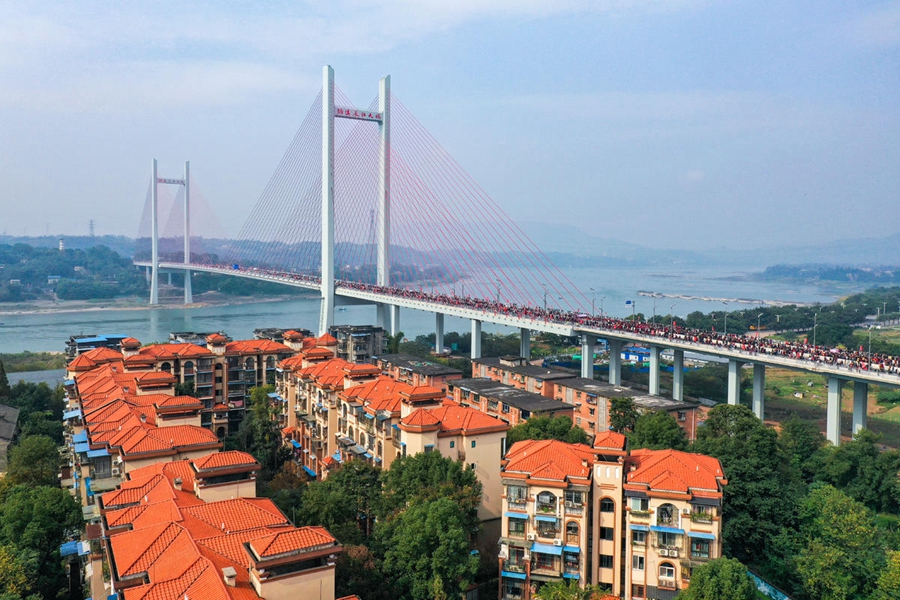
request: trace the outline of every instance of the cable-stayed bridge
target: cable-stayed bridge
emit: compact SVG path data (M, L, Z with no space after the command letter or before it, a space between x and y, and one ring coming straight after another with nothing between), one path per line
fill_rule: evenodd
M582 356L591 357L598 338L606 339L610 347L610 383L620 384L622 344L639 343L650 347L650 394L660 394L660 350L672 349L675 363L672 397L682 400L684 351L707 354L729 360L729 403L739 402L741 366L753 364L753 409L762 418L765 365L822 373L829 377L827 438L839 444L842 383L854 381L853 431L865 425L865 405L868 382L900 386L900 364L891 357L839 353L802 344L774 344L764 339L704 332L597 316L592 295L585 295L559 270L439 144L390 91L390 77L381 79L378 96L365 108L353 105L334 83L333 70L325 66L322 88L237 238L214 252L204 246L204 239L215 235L214 212L204 209L186 162L183 177L160 178L154 159L140 236L150 247L137 249L134 264L148 268L151 284L151 304L158 303L160 272L184 272L185 302L191 302L191 272L207 272L273 282L317 291L321 298L319 333L325 333L332 324L337 304L375 304L378 324L395 335L399 329L400 308L434 312L437 344L443 341L445 314L471 320L473 358L480 357L482 322L519 328L522 356L529 356L532 330L582 338ZM593 377L591 360L583 360L582 376ZM560 199L547 199L548 211L563 203ZM176 186L176 197L166 196L168 184ZM160 212L169 214L160 232Z

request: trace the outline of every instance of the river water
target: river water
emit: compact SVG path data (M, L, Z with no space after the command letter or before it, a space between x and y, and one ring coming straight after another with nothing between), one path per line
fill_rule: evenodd
M290 300L192 308L188 309L176 306L143 310L105 310L65 313L0 314L0 352L43 351L62 351L69 336L80 334L127 334L145 343L166 341L171 331L224 331L235 339L250 339L254 329L267 327L316 329L319 315L319 301L313 297ZM714 268L675 270L661 267L657 269L605 268L565 269L566 275L582 290L595 288L595 310L622 317L631 314L632 307L624 302L633 299L636 312L642 312L649 317L653 312L654 298L637 295L638 290L712 298L747 298L795 303L831 302L840 296L863 289L821 287L812 282L806 284L735 281L722 278L743 273ZM707 312L725 308L720 301L656 298L656 314L685 315L696 310ZM412 310L402 310L401 328L409 338L434 331L433 314ZM349 306L335 313L336 324L369 324L375 321L375 308L370 306ZM469 322L447 316L444 331L469 331ZM729 310L748 308L755 304L730 302ZM485 325L485 332L504 332L513 330ZM548 306L560 301L558 297L548 297Z

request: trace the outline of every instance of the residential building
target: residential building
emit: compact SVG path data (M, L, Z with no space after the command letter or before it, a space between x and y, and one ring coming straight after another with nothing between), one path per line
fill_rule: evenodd
M530 364L525 357L513 356L472 359L472 378L487 378L519 389L553 398L554 396L552 388L545 386L545 382L563 379L571 378L571 374L567 372Z
M367 325L334 325L329 328L328 332L335 338L337 343L336 356L350 362L356 363L367 362L375 355L386 353L388 339L382 327Z
M462 379L462 371L451 367L406 354L381 354L372 357L372 362L385 374L396 380L408 383L415 386L422 385L438 388L446 393L448 389L448 382Z
M486 378L476 378L448 382L448 391L459 404L474 408L514 426L533 416L565 416L572 418L574 410L573 406L544 395L527 391Z

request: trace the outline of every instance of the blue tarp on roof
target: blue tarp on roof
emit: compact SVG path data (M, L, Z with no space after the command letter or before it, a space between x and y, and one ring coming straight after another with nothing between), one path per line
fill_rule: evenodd
M86 453L88 458L96 458L105 456L109 456L109 451L105 448L94 450L90 450Z
M316 472L309 468L303 465L303 469L310 477L314 477L313 478L317 476Z
M301 449L302 447L300 443L296 440L291 439L291 445L298 449Z
M557 546L550 544L544 544L535 542L532 547L532 552L538 552L540 553L561 556L562 552L562 546Z
M85 442L83 443L78 443L74 445L74 451L77 453L86 453L90 451L89 443Z
M86 431L82 431L82 432L75 434L72 439L74 443L78 443L87 442L88 440L88 436Z
M501 571L502 577L511 579L524 580L526 579L526 575L524 573L520 573L505 571Z
M655 532L674 533L672 534L684 535L684 530L676 528L671 527L659 526L650 526L650 530Z
M63 543L60 547L60 555L63 557L78 554L78 541L70 541Z
M88 497L93 497L94 493L91 488L91 478L86 476L84 480L85 484L86 493Z
M706 539L709 540L716 540L715 535L709 533L699 532L695 532L691 531L693 532L688 532L688 536L692 538Z
M71 410L63 413L63 420L68 420L73 418L77 418L82 416L81 410L79 409Z

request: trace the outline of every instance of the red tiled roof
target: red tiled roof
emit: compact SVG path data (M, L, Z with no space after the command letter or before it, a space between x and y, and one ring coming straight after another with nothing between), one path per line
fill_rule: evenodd
M674 450L654 450L640 449L632 452L626 464L627 484L642 484L651 490L686 493L696 490L702 490L715 493L720 491L720 484L727 484L720 462L714 457Z
M526 440L515 443L506 454L507 463L503 471L526 473L532 478L559 481L565 481L572 478L585 479L590 477L595 452L587 445L566 443L555 440Z
M131 348L140 347L141 344L140 341L133 337L127 337L122 340L121 345L124 348Z
M609 430L598 433L594 438L593 447L596 448L612 449L620 451L624 451L626 446L627 440L626 436L623 434Z
M154 344L141 349L137 356L150 357L156 361L173 360L177 358L186 359L212 356L212 352L208 348L190 343L166 343L164 344Z
M333 346L338 344L338 340L327 332L316 339L316 346Z
M271 354L288 353L293 352L291 348L280 343L265 339L247 340L230 342L226 344L226 354Z
M259 558L269 558L311 549L322 546L336 545L336 539L323 527L317 526L315 527L306 527L295 529L256 539L250 542L250 546Z
M222 335L218 333L214 333L206 337L207 343L216 344L222 344L228 342L227 337Z
M422 409L416 409L400 421L400 425L405 427L428 428L438 429L440 426L440 420L428 410Z
M239 466L252 466L260 469L260 465L253 456L245 452L237 451L227 451L225 452L215 452L192 461L197 471L209 469L216 469Z

